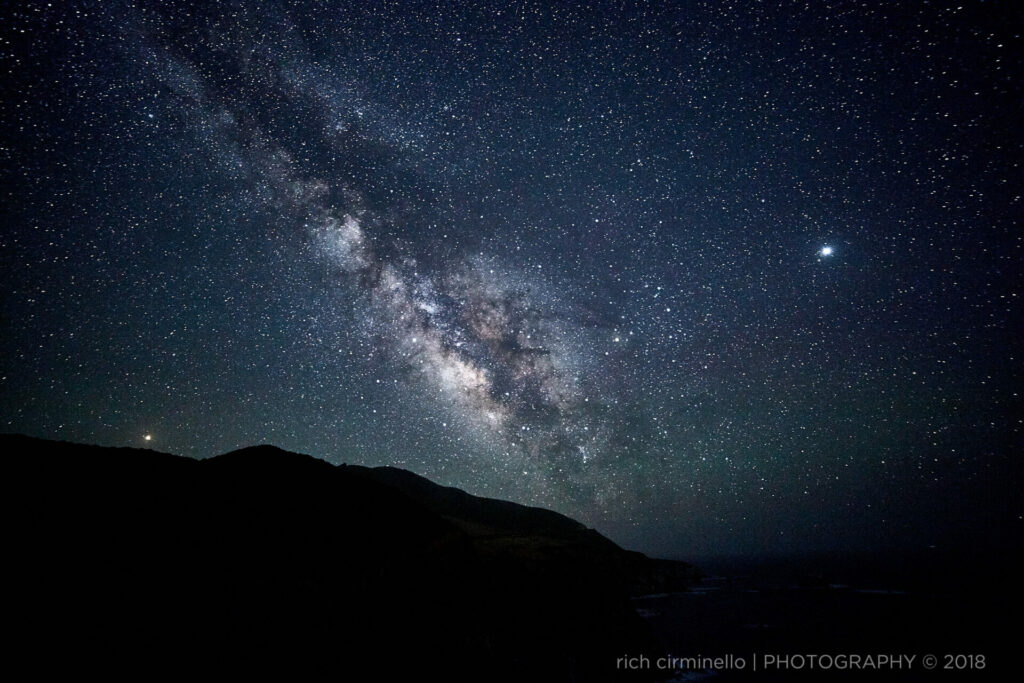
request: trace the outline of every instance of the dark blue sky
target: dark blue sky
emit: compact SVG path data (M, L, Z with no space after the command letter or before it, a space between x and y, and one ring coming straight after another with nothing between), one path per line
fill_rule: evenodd
M1021 440L1021 13L1012 3L565 3L87 2L13 3L2 10L3 201L0 285L0 417L3 431L110 445L140 445L201 457L264 441L338 462L397 465L471 492L555 508L641 551L685 557L729 553L946 548L1020 542L1024 511L1019 495Z

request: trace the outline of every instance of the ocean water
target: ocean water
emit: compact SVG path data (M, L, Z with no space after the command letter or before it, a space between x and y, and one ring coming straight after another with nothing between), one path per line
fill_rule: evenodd
M812 681L830 680L911 681L946 681L1013 680L1020 634L1020 583L1010 557L947 557L926 555L840 556L763 559L722 559L701 564L708 577L688 592L635 598L635 605L674 660L648 663L649 668L663 668L675 674L675 680Z

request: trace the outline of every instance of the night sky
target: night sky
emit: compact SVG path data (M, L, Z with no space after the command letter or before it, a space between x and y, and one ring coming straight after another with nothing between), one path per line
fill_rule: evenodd
M61 2L7 3L2 15L2 208L0 249L0 431L107 445L138 446L202 458L263 441L339 463L395 465L469 492L554 508L637 550L668 556L1018 544L1024 532L1021 485L1022 169L1021 9L1013 2L702 2L644 3L465 2Z

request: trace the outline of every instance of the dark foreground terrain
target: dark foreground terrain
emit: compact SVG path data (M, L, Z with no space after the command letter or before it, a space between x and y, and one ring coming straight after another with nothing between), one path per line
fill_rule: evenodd
M144 679L169 673L196 678L278 673L292 680L421 680L440 673L445 681L588 681L653 679L658 672L622 672L615 659L625 653L662 654L649 623L637 615L629 595L682 590L695 578L689 564L654 560L623 550L594 531L554 512L467 495L398 469L340 466L270 447L249 448L201 461L143 450L101 448L2 435L5 563L9 569L5 593L5 620L14 634L8 664L30 665L36 679L62 674Z

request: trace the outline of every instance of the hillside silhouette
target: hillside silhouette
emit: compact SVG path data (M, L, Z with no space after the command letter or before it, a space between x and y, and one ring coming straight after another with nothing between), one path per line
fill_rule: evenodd
M30 660L39 675L67 669L119 677L146 675L155 671L207 676L282 671L303 680L403 680L438 674L447 680L617 681L616 658L628 653L658 653L659 646L631 604L630 595L683 588L696 577L692 567L623 550L593 530L552 511L473 496L399 469L336 465L269 446L247 448L203 461L146 450L89 446L0 435L3 454L12 623L17 624L13 652ZM629 681L645 677L630 671Z

